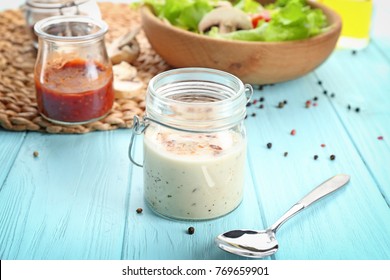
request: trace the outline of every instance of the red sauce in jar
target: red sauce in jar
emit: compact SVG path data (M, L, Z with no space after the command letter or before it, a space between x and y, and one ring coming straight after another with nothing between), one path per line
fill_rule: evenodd
M96 62L87 61L82 59L74 59L61 64L50 63L43 66L37 67L37 71L35 76L35 80L38 108L39 112L45 117L51 120L67 123L83 123L98 119L107 114L112 107L114 101L113 80L112 69Z

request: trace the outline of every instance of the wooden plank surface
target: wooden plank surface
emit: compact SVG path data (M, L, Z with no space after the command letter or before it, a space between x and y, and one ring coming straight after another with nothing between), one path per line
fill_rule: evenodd
M390 206L390 176L389 172L390 160L390 147L389 143L390 135L390 98L387 96L390 92L390 65L382 53L378 51L374 46L370 47L353 55L347 51L340 51L334 54L326 66L320 67L316 72L322 79L325 87L330 91L335 93L338 97L331 100L337 115L342 122L354 145L365 163L369 171L373 176L378 187L381 191L387 202ZM359 108L359 114L355 111ZM350 104L351 110L347 109ZM382 136L384 140L380 140Z
M280 251L274 257L278 259L372 259L389 258L390 243L386 237L390 232L390 211L379 190L374 179L366 167L337 114L334 103L338 96L333 98L324 97L322 87L318 85L317 73L301 79L264 88L262 95L266 99L265 109L251 108L251 112L255 112L257 116L247 119L248 128L253 130L249 132L251 166L256 169L253 173L260 190L259 199L263 206L266 224L270 225L287 209L315 186L334 174L347 173L353 177L346 188L307 210L280 230ZM305 108L305 101L317 96L317 107ZM373 220L374 225L367 228L363 221L367 220L367 214L377 218ZM361 248L362 254L356 254L355 247L363 241L368 245ZM287 105L282 109L276 108L277 103L287 99ZM349 230L339 232L334 228L342 228L344 222ZM380 236L381 244L371 238L372 235ZM272 149L266 149L266 142L272 142ZM336 155L336 160L332 161L328 158L332 154ZM292 129L296 129L296 136L289 135ZM316 160L312 159L315 154L320 157ZM352 240L350 233L356 235ZM287 151L288 157L282 156ZM322 149L321 144L327 146Z
M126 213L124 211L127 198L128 177L131 171L125 150L127 143L126 131L94 133L86 135L53 135L29 133L0 192L0 255L2 259L119 259L121 255L122 240ZM39 158L32 158L32 150L39 151Z
M389 4L385 2L375 13L373 40L369 47L352 55L351 51L337 51L314 72L297 80L257 89L254 98L265 98L263 110L259 108L260 102L248 107L248 117L246 121L248 141L247 177L243 203L232 213L219 219L198 222L174 221L158 217L146 206L143 197L143 169L131 166L127 154L130 130L91 133L84 135L52 135L26 132L20 133L0 131L0 259L242 259L217 249L213 241L218 234L231 229L261 229L271 224L299 199L324 180L338 173L351 174L351 182L341 190L314 205L285 224L277 234L280 250L270 259L390 259L390 168L390 103L390 42L388 29L383 23L388 18ZM142 162L142 140L136 142L135 157ZM195 235L189 235L185 232L189 226L195 226ZM311 100L312 107L305 108L306 100ZM284 100L288 101L283 108L276 108ZM138 206L143 208L143 214L135 213ZM39 158L31 156L34 150L39 152ZM335 160L329 160L332 154L336 156ZM290 135L293 128L297 134ZM272 148L266 146L270 141Z
M12 133L0 134L0 191L3 183L9 173L10 169L13 165L20 148L23 143L26 133L24 132L15 132L17 133Z

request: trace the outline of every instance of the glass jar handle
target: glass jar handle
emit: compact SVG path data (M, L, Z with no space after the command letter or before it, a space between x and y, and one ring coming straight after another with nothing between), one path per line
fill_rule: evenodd
M135 136L140 135L145 131L148 125L145 122L145 121L140 120L138 116L136 114L133 119L133 124L131 136L129 146L128 155L131 162L135 165L139 167L143 168L143 165L138 163L133 159L132 154L132 150Z
M249 103L252 97L253 93L253 88L250 84L246 84L244 85L245 89L246 98L247 100L247 104Z

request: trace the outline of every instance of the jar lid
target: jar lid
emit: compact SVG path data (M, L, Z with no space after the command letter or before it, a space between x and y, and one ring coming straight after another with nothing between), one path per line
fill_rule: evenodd
M66 0L26 0L26 5L33 8L48 9L57 9L69 7L78 6L84 3L90 1L88 0L72 0L74 1Z

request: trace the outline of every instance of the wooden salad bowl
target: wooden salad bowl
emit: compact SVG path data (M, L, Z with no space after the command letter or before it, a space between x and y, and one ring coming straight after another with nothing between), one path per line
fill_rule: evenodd
M145 6L141 8L141 16L144 32L154 50L170 65L177 68L186 67L204 67L222 70L237 76L245 83L258 84L265 84L281 82L298 78L312 71L327 59L334 49L340 35L342 24L341 18L336 12L320 3L308 2L312 7L321 8L329 21L329 27L327 31L311 38L300 40L277 42L255 42L237 41L213 38L181 29L168 24L155 16L151 10Z

